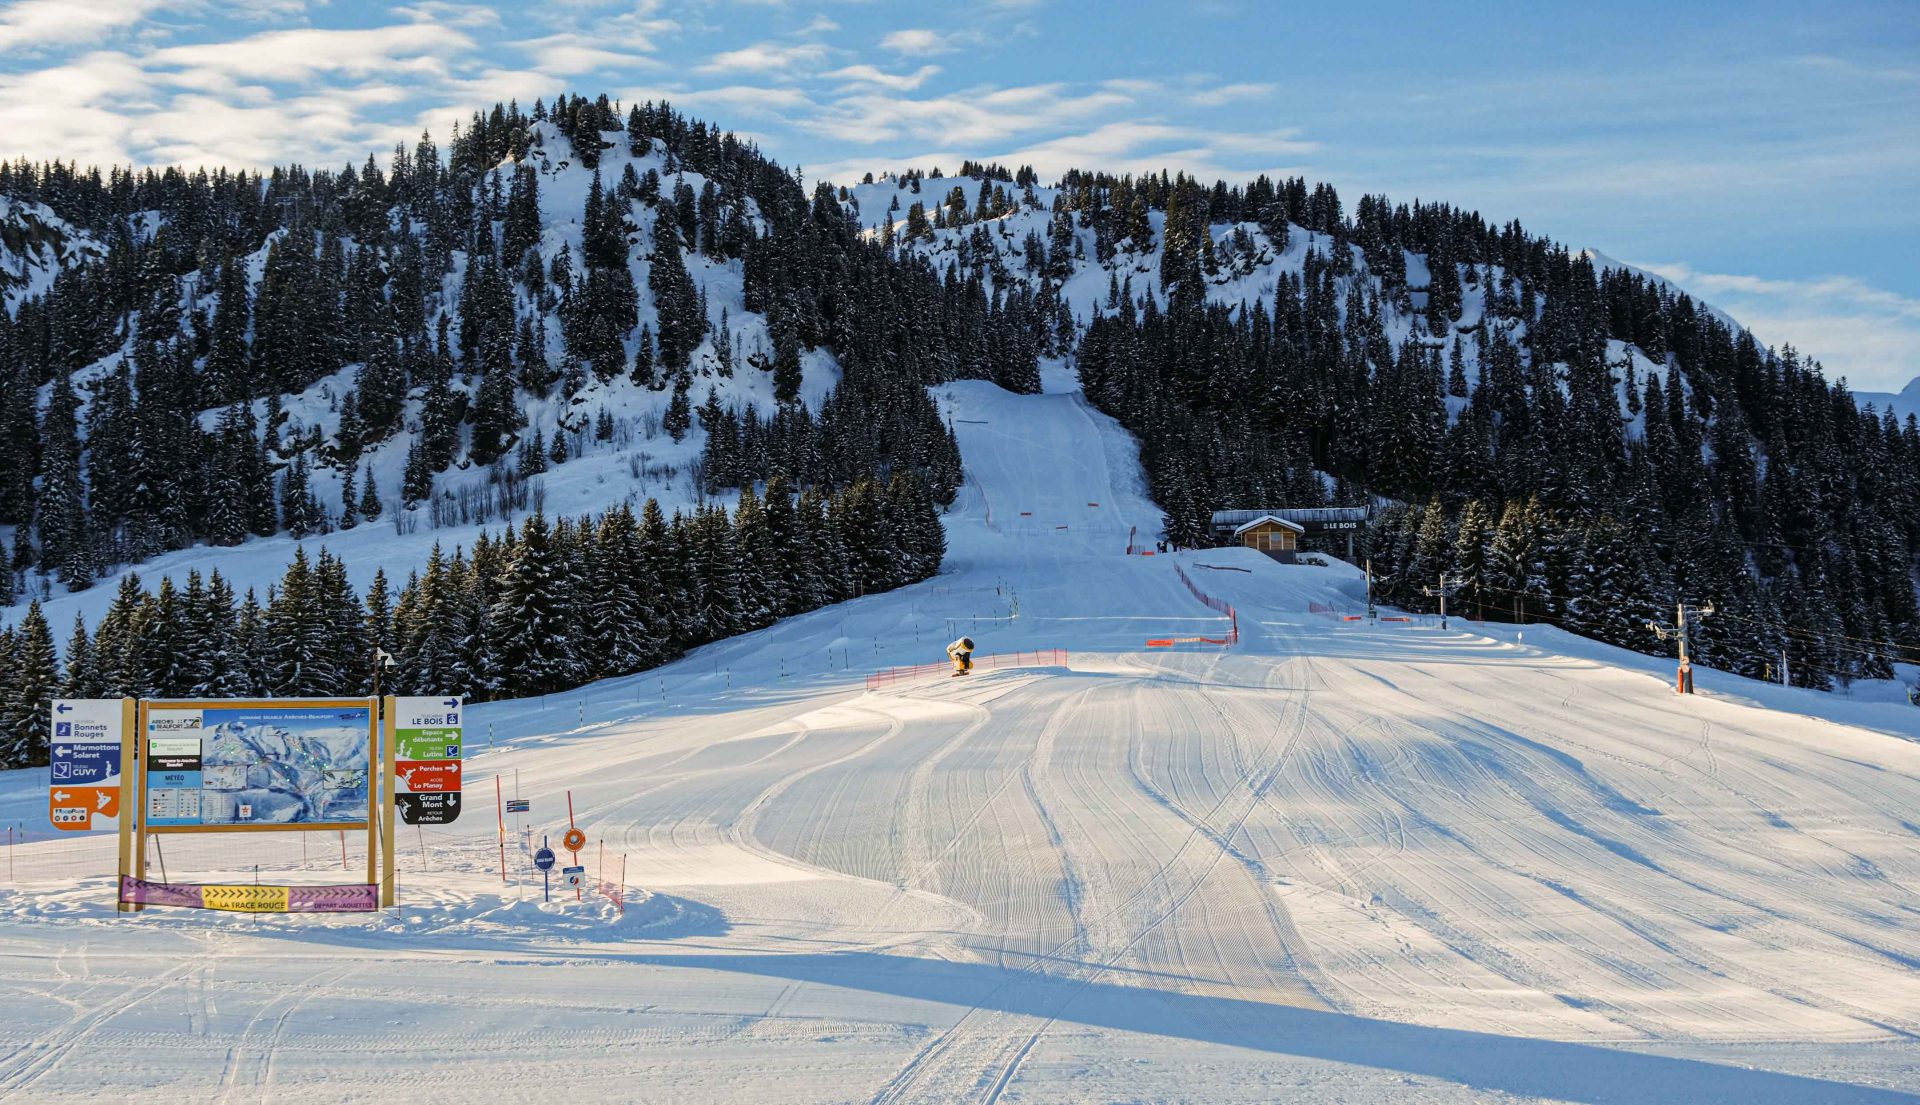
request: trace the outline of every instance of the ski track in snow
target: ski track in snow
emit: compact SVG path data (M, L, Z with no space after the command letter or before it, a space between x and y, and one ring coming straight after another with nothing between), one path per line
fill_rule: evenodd
M1157 532L1130 438L1072 393L1019 397L970 382L943 388L970 475L949 517L949 564L935 581L813 613L702 650L668 668L551 697L470 710L467 814L453 827L400 839L401 910L374 918L110 912L111 837L39 840L15 849L16 879L0 891L0 1100L80 1102L161 1090L177 1101L549 1101L802 1102L1241 1101L1920 1102L1920 725L1896 707L1769 691L1705 672L1706 695L1677 700L1653 666L1559 633L1346 624L1304 612L1310 600L1360 610L1361 580L1348 567L1283 567L1245 549L1178 554L1180 561L1250 569L1189 574L1241 612L1241 647L1146 651L1145 638L1217 629L1162 557L1123 557L1129 527ZM566 802L637 887L624 920L602 900L541 902L517 836L507 853L517 885L499 883L498 836L483 807L496 778L534 801L533 835L559 835ZM990 652L1066 647L1070 663L911 681L866 694L863 671L936 659L958 626ZM40 827L44 778L27 771L0 777L0 815ZM235 858L298 882L331 877L260 844L234 845ZM252 875L205 870L211 851L169 837L170 860L204 881Z

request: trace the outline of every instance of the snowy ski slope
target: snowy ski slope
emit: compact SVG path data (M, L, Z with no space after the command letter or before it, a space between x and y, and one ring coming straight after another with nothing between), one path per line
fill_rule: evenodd
M1657 664L1549 631L1352 624L1307 611L1310 602L1358 611L1361 579L1347 567L1281 567L1245 550L1125 557L1129 527L1155 528L1131 439L1069 391L1025 398L966 382L942 389L970 476L950 517L948 571L927 584L813 613L703 650L666 669L553 697L474 709L466 816L446 833L402 833L402 910L374 919L109 912L110 840L26 845L0 902L0 1098L25 1101L117 1100L149 1087L181 1101L1164 1102L1920 1102L1920 711L1761 688L1707 673L1697 698L1676 700ZM537 889L500 884L490 796L496 778L533 800L536 834L563 827L568 788L581 826L625 862L634 894L624 919L601 901L540 906ZM988 652L1065 647L1069 665L923 680L868 694L864 672L933 659L961 631ZM1241 613L1240 647L1146 651L1148 636L1216 635L1225 625L1179 581L1174 564ZM44 817L40 776L0 776L0 805L9 818ZM201 851L172 837L173 863L245 877L258 855ZM323 862L284 877L325 882Z

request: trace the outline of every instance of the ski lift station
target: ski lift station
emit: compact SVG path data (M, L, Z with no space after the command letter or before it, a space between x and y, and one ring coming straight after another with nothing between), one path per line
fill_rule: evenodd
M1319 507L1223 510L1214 512L1211 519L1211 530L1218 544L1254 548L1283 563L1294 563L1302 539L1345 536L1345 559L1351 562L1355 556L1354 538L1367 523L1370 512L1367 506Z

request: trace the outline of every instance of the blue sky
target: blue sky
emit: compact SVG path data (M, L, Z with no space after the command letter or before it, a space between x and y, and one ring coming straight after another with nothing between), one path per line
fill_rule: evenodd
M528 7L425 0L404 6L283 0L0 0L0 154L124 163L339 164L450 124L493 100L603 90L627 100L662 97L748 136L811 179L979 157L1034 164L1046 178L1071 165L1120 169L1183 168L1206 177L1284 173L1333 182L1351 202L1364 190L1452 202L1666 274L1750 324L1765 341L1798 345L1864 390L1897 388L1920 373L1920 16L1915 4L1480 4L1469 11L1427 3L1085 3L1062 0L985 0L909 5L841 0L545 1Z

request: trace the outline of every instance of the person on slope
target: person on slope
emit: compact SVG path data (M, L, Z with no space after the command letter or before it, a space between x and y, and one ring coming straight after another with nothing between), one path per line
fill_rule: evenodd
M972 665L971 656L975 646L970 638L963 636L950 644L947 649L947 654L954 664L954 677L970 673Z

